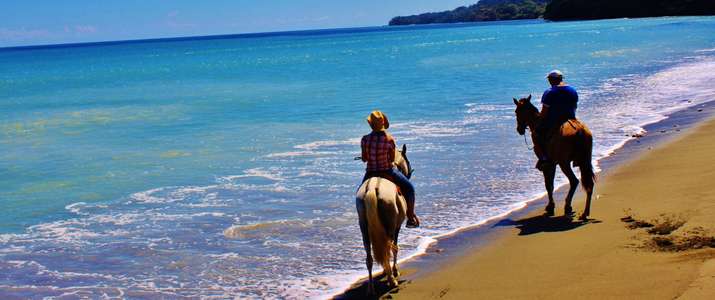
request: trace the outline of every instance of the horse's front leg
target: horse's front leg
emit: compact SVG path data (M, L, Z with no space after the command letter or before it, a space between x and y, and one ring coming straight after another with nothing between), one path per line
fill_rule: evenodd
M568 162L564 163L560 163L559 165L562 171L568 179L570 184L569 189L567 196L565 200L564 213L565 215L569 215L573 214L572 203L573 196L579 184L579 181L573 171Z
M545 209L545 214L549 216L554 216L555 205L553 197L555 171L555 164L550 164L544 168L543 172L545 184L545 187L547 191L548 199L548 203Z

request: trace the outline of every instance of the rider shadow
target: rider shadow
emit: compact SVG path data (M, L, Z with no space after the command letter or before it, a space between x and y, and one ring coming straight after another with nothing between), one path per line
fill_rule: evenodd
M507 218L496 223L493 227L509 226L513 226L520 230L519 235L528 235L545 232L559 232L571 230L585 225L591 223L600 223L601 221L590 219L585 221L575 220L572 215L567 215L554 217L546 215L540 215L516 220L514 220Z

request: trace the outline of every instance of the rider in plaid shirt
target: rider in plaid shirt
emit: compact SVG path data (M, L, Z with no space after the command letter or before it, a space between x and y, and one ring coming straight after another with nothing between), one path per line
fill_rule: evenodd
M367 162L366 172L380 172L389 171L392 167L392 163L394 160L394 152L396 147L394 139L390 134L383 131L373 131L373 132L363 137L361 143L364 158L363 160Z
M407 214L408 220L406 226L412 228L419 227L419 220L414 212L414 203L415 201L414 188L408 178L402 173L394 168L394 164L396 144L394 139L386 130L389 126L389 122L386 115L379 111L374 111L368 116L367 120L372 129L370 134L363 136L361 141L362 155L362 160L367 163L366 172L362 182L371 177L391 177L396 185L397 184L404 195L407 203Z

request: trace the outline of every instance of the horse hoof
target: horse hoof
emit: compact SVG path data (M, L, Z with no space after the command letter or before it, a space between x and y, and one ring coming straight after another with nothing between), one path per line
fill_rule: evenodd
M567 216L572 216L574 213L573 209L571 207L568 207L564 208L564 214Z
M372 296L376 295L375 288L374 289L374 284L371 282L369 282L367 288L367 296Z
M391 288L397 287L399 283L398 282L395 278L391 278L393 279L389 280L389 284Z
M579 218L579 220L583 221L587 221L588 219L588 215L586 214L582 214Z

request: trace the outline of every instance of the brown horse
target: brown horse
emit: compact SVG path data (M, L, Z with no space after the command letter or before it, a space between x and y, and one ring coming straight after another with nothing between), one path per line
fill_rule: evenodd
M585 209L579 219L587 220L590 213L590 208L595 179L592 163L592 134L586 125L575 119L571 119L562 124L551 136L549 140L544 143L545 147L544 151L552 162L543 168L544 179L549 201L546 210L546 215L553 215L555 206L553 198L554 180L557 164L568 179L570 186L565 202L564 210L566 215L572 214L573 210L571 204L573 196L579 182L571 167L570 163L579 166L581 173L581 182L587 196ZM537 144L536 127L540 120L539 110L530 102L531 94L527 97L519 100L513 99L516 106L517 132L524 136L526 127L530 129L533 143Z
M370 177L358 189L356 196L356 206L359 218L359 223L362 235L364 247L367 255L366 264L369 273L368 294L375 294L372 277L373 255L375 259L383 268L388 284L393 287L398 284L396 279L399 275L397 268L397 257L398 249L397 242L400 229L406 217L406 211L407 207L405 198L398 192L398 188L392 181L378 177ZM406 156L407 148L403 145L402 151L395 151L395 165L401 173L410 178L413 171ZM393 261L391 266L390 257Z

